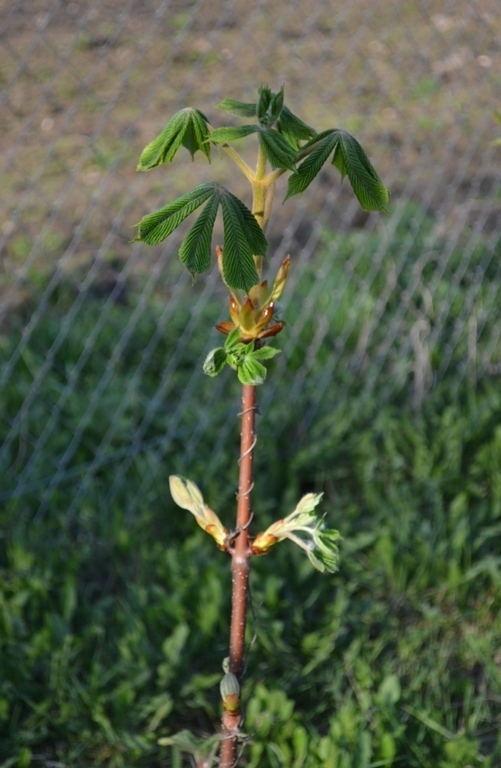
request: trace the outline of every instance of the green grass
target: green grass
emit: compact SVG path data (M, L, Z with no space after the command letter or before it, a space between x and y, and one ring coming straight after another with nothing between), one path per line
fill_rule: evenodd
M497 380L480 375L474 388L464 373L461 346L444 367L444 346L467 302L471 276L459 277L461 253L453 254L440 277L434 260L419 257L430 252L431 222L415 209L386 243L382 234L325 239L333 258L321 296L339 288L339 301L318 300L319 315L328 319L329 334L318 353L295 412L279 388L275 405L260 418L254 507L260 526L291 511L301 493L322 489L329 523L343 533L341 569L335 576L319 576L296 548L284 544L253 563L251 641L244 689L245 731L251 738L243 755L246 766L458 768L499 765L501 758L500 658L501 636L501 393ZM60 401L71 372L103 314L103 303L89 295L61 344L35 398L7 442L8 426L29 394L75 296L63 287L58 291L11 376L0 405L2 494L0 523L0 765L128 766L188 766L176 748L158 746L157 739L187 727L199 735L211 735L219 718L218 684L227 647L230 577L228 560L169 498L167 476L181 471L200 485L208 502L231 523L236 473L237 422L222 455L212 455L223 434L229 401L238 406L238 385L224 378L219 401L212 395L219 383L200 377L193 398L183 403L182 396L206 346L203 330L184 348L178 341L190 318L184 297L166 321L164 303L153 301L134 325L133 307L112 306L68 396ZM442 295L455 292L451 313L429 354L432 372L443 371L416 402L414 380L401 342L381 365L376 353L400 311L396 288L375 323L376 302L395 263L399 264L397 287L411 286L417 262ZM315 328L308 321L289 360L290 377L301 372ZM64 466L69 479L56 483L40 509L42 493L77 429L81 439ZM344 331L351 322L343 353L319 402L316 395L333 356L335 335ZM119 481L116 472L155 397L157 408ZM186 466L185 446L207 412L210 403L209 424ZM22 321L2 341L0 354L6 362L20 340ZM362 329L373 322L363 365L353 376ZM109 366L112 373L86 422L81 423L90 398ZM402 326L411 325L426 305L417 291ZM176 366L160 397L156 395L163 370L177 354ZM150 344L155 351L138 381L133 378ZM357 252L358 291L345 271ZM208 306L200 323L219 320L220 308ZM409 249L403 247L413 219L420 221ZM115 345L128 322L131 331L118 356ZM381 267L370 282L371 257L380 253ZM311 290L314 276L306 276L296 300ZM91 466L92 482L82 486L83 468ZM479 246L473 258L485 264L488 253ZM311 402L318 406L312 423L305 420ZM116 426L104 449L99 448L111 424ZM27 491L14 493L23 472ZM48 429L56 409L56 429ZM92 464L100 449L104 461ZM491 282L498 276L492 262Z

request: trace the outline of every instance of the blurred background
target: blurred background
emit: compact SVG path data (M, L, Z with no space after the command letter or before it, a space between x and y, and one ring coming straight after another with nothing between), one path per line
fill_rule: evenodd
M229 374L210 381L202 372L203 357L221 341L213 325L226 317L226 298L215 269L193 283L176 256L182 231L154 249L132 241L140 218L203 181L219 180L249 203L248 191L225 157L177 156L173 164L143 175L134 172L142 149L180 108L198 106L216 127L234 120L215 108L225 96L252 102L261 83L284 89L287 106L316 129L345 128L359 139L392 195L389 214L365 214L335 169L327 165L305 195L280 204L287 188L279 189L269 233L271 277L288 252L293 264L281 311L286 324L260 400L255 512L264 522L289 513L303 492L324 491L328 523L343 534L341 571L334 577L317 575L290 547L256 563L248 668L245 764L280 766L499 766L501 703L500 545L501 531L501 150L495 113L501 109L501 21L497 0L397 2L374 0L249 3L242 0L86 0L0 0L1 158L0 167L0 661L0 765L185 765L179 749L157 746L158 738L187 726L200 736L212 732L219 716L217 683L227 643L229 565L169 500L167 475L181 472L202 487L207 501L231 523L237 473L239 389Z

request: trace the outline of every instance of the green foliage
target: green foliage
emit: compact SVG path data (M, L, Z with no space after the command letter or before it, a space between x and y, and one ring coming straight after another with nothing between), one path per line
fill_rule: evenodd
M296 547L279 546L270 557L253 559L249 648L242 698L246 713L243 765L318 768L405 766L409 768L497 768L501 760L500 670L496 652L501 645L501 391L497 379L480 374L474 387L464 375L464 339L451 351L455 318L494 300L499 263L482 243L472 255L472 275L464 274L460 251L439 263L440 242L432 238L433 224L418 207L410 207L398 225L380 233L324 237L332 265L316 305L330 331L303 386L299 408L291 397L291 378L305 368L314 320L301 331L273 404L261 421L256 468L263 480L255 488L253 532L288 514L302 494L323 491L328 524L340 530L340 572L320 578ZM190 319L185 295L176 297L166 322L164 299L152 302L138 321L134 306L114 306L101 328L103 304L88 297L76 322L61 336L71 296L60 290L14 368L0 404L1 477L0 552L0 765L60 764L85 766L189 766L178 744L158 745L189 727L197 733L191 747L204 750L219 714L220 664L227 654L228 560L169 498L168 473L185 471L186 436L192 437L209 410L203 438L193 449L189 472L228 527L234 495L234 459L225 451L215 455L214 444L237 440L238 420L230 437L225 430L228 400L239 392L236 379L197 379L197 402L183 397L206 343L202 332L186 345L179 340ZM410 329L420 312L438 327L430 355L436 382L416 405L413 369L403 345L394 345L384 361L376 354L383 339L392 333L404 290L412 297L401 326ZM452 306L446 323L414 288L417 273L424 287L431 281L440 300ZM54 359L21 422L14 421L51 349ZM79 385L63 403L60 398L93 333L93 353L80 363ZM65 480L48 487L74 433L81 435L73 455L65 461ZM364 370L356 367L358 340L367 323L372 323ZM1 365L11 359L23 330L13 330L0 347ZM329 370L338 329L345 329L346 346L338 364ZM112 365L110 377L87 421L89 398ZM397 264L396 288L383 307L376 303ZM485 279L470 303L471 280L483 264ZM176 355L176 367L157 392L166 365ZM299 291L309 292L315 279L313 267ZM478 356L491 338L488 327L478 342ZM129 447L140 426L142 437L135 453ZM353 278L369 287L355 296ZM380 261L376 278L369 280L376 254ZM221 381L225 397L210 397ZM127 326L128 332L116 356L116 343ZM208 323L216 308L208 306L204 318ZM48 428L58 408L57 430Z
M279 131L285 139L289 147L285 149L288 160L292 157L290 149L299 150L300 142L308 141L316 136L316 132L299 118L291 112L289 108L284 105L284 92L283 87L274 98L269 88L263 87L259 89L260 99L259 107L260 111L260 123L267 126L276 122ZM241 102L233 99L225 99L217 107L238 117L251 117L258 116L258 104ZM211 141L218 143L220 138L224 135L222 131L230 131L228 140L239 138L249 135L257 130L259 126L243 126L232 129L224 128L215 130L211 135ZM289 167L286 163L285 167Z
M309 143L313 149L289 179L286 199L305 190L318 174L330 155L333 153L332 164L338 168L343 178L347 176L362 208L367 211L387 211L389 199L389 193L382 183L363 149L357 140L346 131L337 129L323 132Z
M237 140L254 133L258 134L259 138L267 159L273 167L294 171L297 157L297 152L280 132L272 128L255 125L246 125L238 127L223 127L215 130L211 135L211 142L217 145L222 144Z
M217 105L219 109L230 112L231 114L242 117L252 117L256 115L256 103L247 103L236 100L230 98L226 98Z
M266 367L259 361L272 359L280 350L267 346L260 346L255 349L255 342L243 343L239 341L240 334L238 329L229 334L223 347L213 349L207 356L203 366L204 373L212 377L218 376L226 364L237 371L238 378L241 383L256 386L260 385L265 381L267 372Z
M264 532L257 534L252 543L252 553L257 554L263 554L278 542L287 538L305 551L310 562L320 572L334 573L338 570L339 556L338 543L339 531L325 528L324 518L319 518L315 510L323 495L310 493L303 496L296 506L293 512L286 517L276 521Z
M210 268L212 233L219 205L222 210L224 229L223 275L227 283L233 287L248 290L257 282L258 277L253 258L254 253L266 257L267 240L252 214L242 202L221 185L212 182L199 185L195 189L179 198L172 203L144 217L139 226L139 234L137 239L152 245L160 243L169 235L194 211L206 202L205 208L183 241L179 253L180 259L193 275L206 271Z
M184 146L190 153L193 158L197 150L203 151L210 162L210 146L208 142L209 132L205 115L197 109L186 108L177 113L171 118L162 132L155 140L146 146L141 155L137 171L147 171L162 164L171 163L180 146Z
M203 185L141 220L137 239L154 246L166 239L185 218L209 198L209 202L181 246L179 257L193 275L209 270L211 241L218 203L222 206L225 234L224 280L229 288L249 290L260 281L258 258L266 255L266 241L262 231L259 237L256 228L264 228L271 206L274 184L282 173L291 172L286 198L304 191L314 179L329 156L333 153L333 164L340 170L342 177L347 176L362 207L368 211L386 211L390 196L358 141L346 131L335 129L319 134L285 106L283 86L276 94L267 86L260 86L257 104L225 98L218 107L239 117L257 117L257 123L243 126L225 126L210 131L206 116L197 109L185 109L175 115L157 138L146 147L141 156L137 170L149 170L164 163L170 163L181 146L185 146L193 156L199 148L210 158L210 144L219 145L226 149L237 166L251 184L253 195L252 214L242 202L216 183ZM246 138L253 134L258 135L260 150L255 173L229 144L234 141ZM275 171L266 174L266 162ZM254 215L259 222L250 222ZM251 265L253 256L257 266Z

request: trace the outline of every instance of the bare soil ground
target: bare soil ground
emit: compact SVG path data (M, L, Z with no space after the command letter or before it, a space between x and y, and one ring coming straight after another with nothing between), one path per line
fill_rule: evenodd
M488 231L499 225L501 189L499 155L489 144L500 132L491 116L500 106L501 65L500 12L497 0L442 2L333 1L250 3L246 0L182 2L137 1L65 2L34 0L28 3L0 1L1 88L0 133L2 143L0 249L1 292L5 311L21 300L27 288L44 289L54 269L70 274L76 285L82 285L98 259L99 286L111 279L131 256L132 226L149 210L205 179L216 177L224 182L229 168L223 163L184 165L176 160L172 168L138 176L134 170L142 147L155 136L172 113L186 105L200 106L215 124L224 124L227 117L211 107L227 95L252 100L256 87L264 81L274 87L284 84L291 107L319 130L339 126L352 131L365 146L396 200L415 198L435 214L441 228L483 227ZM292 216L297 243L308 234L311 219L318 216L325 226L363 226L369 218L356 213L349 190L343 187L343 214L333 212L341 184L333 171L324 172L301 215L293 206L279 210L272 239L279 241ZM137 257L131 271L137 274L151 269L150 255Z

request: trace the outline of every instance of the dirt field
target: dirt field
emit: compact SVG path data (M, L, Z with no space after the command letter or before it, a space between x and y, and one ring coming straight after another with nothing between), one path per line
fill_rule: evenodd
M311 3L185 2L136 1L72 2L33 0L29 3L3 1L0 5L2 102L0 124L3 160L0 172L2 205L0 263L4 313L17 303L27 289L43 288L56 266L81 287L94 264L94 278L105 285L131 256L132 227L146 211L207 178L226 180L227 164L216 161L209 168L202 159L187 169L177 159L172 169L139 175L134 172L139 153L177 109L190 105L201 107L215 125L225 124L225 115L212 107L226 95L251 100L258 84L284 85L289 102L299 115L320 130L338 126L350 130L363 142L394 198L414 198L433 211L444 231L468 227L492 229L500 219L500 153L489 146L500 131L491 116L498 109L501 80L500 13L497 0L478 2L401 2L358 0L345 4L315 0ZM300 245L314 213L327 226L363 226L368 218L357 213L346 188L342 215L333 212L340 185L334 171L324 172L304 212L295 202L280 210L271 239L278 242L291 217L296 239ZM141 274L146 262L138 255L131 271Z

